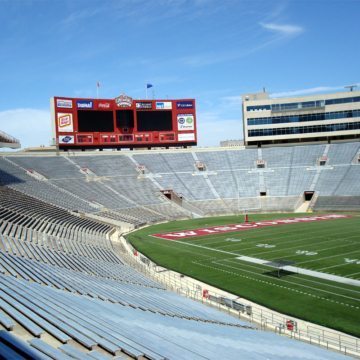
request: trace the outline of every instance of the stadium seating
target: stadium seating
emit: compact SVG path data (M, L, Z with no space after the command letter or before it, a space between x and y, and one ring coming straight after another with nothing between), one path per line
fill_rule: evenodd
M360 211L360 196L319 196L316 202L315 206L315 210L340 210L347 211L351 210Z
M201 161L206 164L207 169L213 171L226 170L245 169L249 169L254 168L258 155L257 150L249 149L245 149L240 151L227 151L229 150L221 151L203 151L205 152L196 151L197 158Z
M0 187L0 208L3 212L2 219L10 219L10 221L16 224L26 224L26 226L36 230L40 230L52 234L52 231L58 231L59 227L75 229L96 235L103 235L110 230L109 226L93 222L90 220L73 215L65 210L28 196L22 193L6 187Z
M150 291L168 296L168 305L163 301L150 311L145 308L147 300L154 304L155 298L145 299L141 308L105 301L95 297L76 295L71 292L55 289L49 286L42 286L35 282L31 283L8 276L0 275L0 291L2 298L1 303L6 312L4 323L11 327L16 320L29 334L27 343L21 342L24 351L36 351L37 355L42 353L53 358L66 358L65 354L79 358L93 358L91 355L97 352L99 356L126 354L132 358L171 359L236 358L240 353L248 358L253 358L254 350L263 356L270 359L301 358L297 355L310 356L315 359L336 358L335 354L328 353L318 348L310 348L308 345L283 338L277 338L275 334L260 332L242 322L224 314L220 318L215 310L203 306L160 289ZM20 347L11 344L20 342L11 332L0 332L0 338L13 350ZM60 344L56 347L42 339L53 338L52 344ZM274 342L276 342L277 354L274 353ZM260 346L255 346L254 338ZM174 305L179 307L174 311Z
M352 165L348 167L347 166L347 170L345 167L345 172L343 177L335 190L334 194L338 196L341 195L352 196L356 196L360 194L359 168L359 165Z
M347 143L331 144L328 154L327 153L328 159L328 163L332 165L339 164L347 164L351 163L355 156L355 155L359 153L359 143L354 142L356 143Z
M338 355L265 332L260 331L250 324L166 290L164 286L130 267L117 250L120 244L110 238L123 222L136 226L189 217L267 211L294 211L305 191L315 191L318 195L314 210L360 210L360 166L355 160L359 151L359 142L349 143L254 149L224 150L196 150L142 153L85 154L49 156L10 155L0 158L0 327L0 354L9 358L70 359L106 359L110 356L156 359L211 359L250 358L286 359L291 358L336 359ZM174 202L165 197L159 190L172 190L184 199ZM319 166L318 159L326 155L328 160L325 166ZM195 165L196 161L204 162L206 168L201 172ZM265 160L265 168L257 168L257 160ZM138 173L137 165L145 165L144 173Z
M193 172L195 169L195 161L190 153L173 153L165 154L167 153L156 156L151 154L143 155L133 155L134 159L140 164L145 166L148 171L154 173L167 173L182 172L184 171L189 172Z
M109 219L125 221L137 226L141 224L189 216L228 213L233 207L225 206L219 199L231 201L240 198L252 199L259 209L265 202L256 201L261 193L269 198L278 198L289 197L286 209L294 208L304 191L314 191L323 196L347 196L359 194L359 164L356 160L359 153L359 142L277 147L259 149L217 150L201 150L190 151L131 154L56 156L9 156L0 159L0 180L2 184L44 201L69 210L102 214ZM183 198L183 205L173 205L161 195L160 189L173 190ZM200 160L205 166L205 171L199 171L194 164ZM256 164L257 160L264 160L265 168L257 168ZM321 157L328 159L325 166L318 166ZM146 166L143 175L136 170L139 165ZM29 171L33 171L43 178L33 177ZM281 205L272 207L281 210ZM268 206L262 210L269 210Z
M77 170L74 165L68 161L66 157L58 157L54 156L42 157L27 156L25 157L15 157L11 158L12 162L18 165L22 168L28 170L33 170L42 175L50 179L57 179L76 178L83 177L78 168Z
M71 159L72 162L82 168L87 168L92 172L99 176L113 176L114 174L123 176L132 175L136 175L136 170L134 165L128 157L118 156L97 155L97 156L92 155L84 157L80 156L72 156Z

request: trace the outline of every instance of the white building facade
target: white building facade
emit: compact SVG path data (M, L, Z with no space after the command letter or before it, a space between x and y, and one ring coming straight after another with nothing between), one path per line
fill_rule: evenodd
M243 121L245 145L294 143L354 139L360 139L360 91L349 91L329 94L321 94L303 97L289 98L271 98L267 92L243 95Z

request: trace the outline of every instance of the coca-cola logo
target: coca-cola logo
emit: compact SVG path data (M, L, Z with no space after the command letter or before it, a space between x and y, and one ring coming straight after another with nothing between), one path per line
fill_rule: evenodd
M98 108L103 109L110 109L110 105L111 106L109 102L99 102L98 104Z

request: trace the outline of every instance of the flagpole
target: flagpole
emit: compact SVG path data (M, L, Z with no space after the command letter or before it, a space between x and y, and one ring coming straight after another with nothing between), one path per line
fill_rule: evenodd
M146 83L145 85L145 89L146 97L146 101L148 98L147 85Z
M98 81L96 85L97 99L99 99L99 85L100 85Z

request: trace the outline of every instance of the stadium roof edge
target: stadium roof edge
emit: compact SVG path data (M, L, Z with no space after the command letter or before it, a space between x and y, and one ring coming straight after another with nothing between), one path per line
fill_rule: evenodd
M16 149L20 149L21 147L20 143L12 143L0 142L0 148L7 148Z
M360 90L354 90L351 91L343 89L345 90L337 91L319 91L315 93L308 94L304 93L296 92L292 94L291 91L287 93L287 92L273 92L262 91L249 93L245 93L241 95L242 99L248 98L253 101L273 100L286 101L301 101L305 99L311 100L314 99L320 99L328 95L341 96L349 97L354 96L360 96ZM359 86L355 86L356 89Z
M0 148L3 148L1 147L16 149L21 147L20 141L14 137L0 130Z

